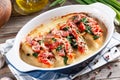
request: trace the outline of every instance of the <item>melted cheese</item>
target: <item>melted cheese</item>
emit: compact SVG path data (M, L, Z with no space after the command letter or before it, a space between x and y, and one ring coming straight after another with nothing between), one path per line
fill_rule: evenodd
M88 57L94 54L103 44L104 43L107 31L105 26L100 22L98 23L100 24L103 31L103 36L96 40L94 40L92 36L89 34L85 34L83 37L84 40L86 41L88 48L87 52L83 54L79 54L81 53L77 50L74 50L72 56L73 54L74 58L68 58L68 59L67 63L70 64L76 63L77 62L81 62L79 61L83 60ZM55 61L54 65L50 66L44 64L39 62L36 58L32 56L33 51L31 47L29 47L29 45L24 41L23 40L21 44L20 53L21 59L27 63L35 66L47 68L50 67L50 68L54 67L58 67L65 66L64 63L63 57L62 57L57 54L55 54L56 61ZM52 20L50 22L46 24L42 24L33 30L27 35L30 36L33 38L38 36L41 35L39 34L44 35L54 28L58 29L60 27L57 27L58 25L66 23L66 21L72 16L76 14L68 14L70 15L66 15L60 18ZM30 53L30 56L25 55L28 53ZM55 50L52 51L56 52Z

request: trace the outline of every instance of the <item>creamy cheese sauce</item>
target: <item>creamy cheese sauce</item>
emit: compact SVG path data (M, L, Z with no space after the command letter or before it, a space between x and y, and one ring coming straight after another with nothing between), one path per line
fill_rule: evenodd
M62 58L66 56L62 56L58 55L57 51L54 49L50 52L54 53L55 56L53 60L53 57L51 58L50 59L51 62L49 62L53 65L49 65L45 63L40 62L38 57L37 59L34 54L34 57L33 55L34 51L31 46L32 45L30 45L26 42L26 38L21 41L20 54L21 59L27 63L31 65L40 67L47 68L60 67L75 63L85 59L90 56L94 54L104 43L106 37L107 31L107 30L103 23L99 21L96 19L93 20L97 21L98 25L101 27L102 31L102 37L101 35L98 39L94 39L93 36L93 35L86 33L81 33L83 34L81 40L82 38L85 43L85 46L87 50L83 53L81 52L77 49L73 49L72 56L72 58L68 56L67 57L67 64L65 64L65 58ZM39 37L39 35L45 35L44 38L51 30L57 28L55 29L59 30L59 25L61 25L65 24L68 20L69 19L73 16L77 14L84 14L87 16L89 16L85 14L85 13L71 13L73 14L69 14L56 19L51 20L50 22L46 24L42 24L30 32L28 35L29 36L32 38ZM41 44L45 46L43 47L47 47L43 44ZM63 48L65 48L64 46ZM38 54L37 56L39 56Z

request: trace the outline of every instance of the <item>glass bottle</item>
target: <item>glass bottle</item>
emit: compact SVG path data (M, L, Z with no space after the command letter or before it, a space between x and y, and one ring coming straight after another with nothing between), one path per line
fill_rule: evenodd
M16 12L22 15L26 15L37 12L41 10L48 4L48 0L15 0L13 4L13 7Z

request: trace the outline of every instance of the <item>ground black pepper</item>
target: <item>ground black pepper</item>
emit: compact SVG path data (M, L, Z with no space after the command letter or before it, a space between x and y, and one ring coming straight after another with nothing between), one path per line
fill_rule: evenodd
M108 79L112 74L112 72L109 72L109 74L107 76Z

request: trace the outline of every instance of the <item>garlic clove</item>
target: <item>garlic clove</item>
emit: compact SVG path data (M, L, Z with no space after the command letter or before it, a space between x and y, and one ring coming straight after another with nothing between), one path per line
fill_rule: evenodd
M1 53L0 56L0 69L4 66L5 60L3 56L2 55Z
M12 9L11 0L0 0L0 27L2 27L9 19L10 18Z
M4 77L0 78L0 80L14 80L12 78L8 77Z

